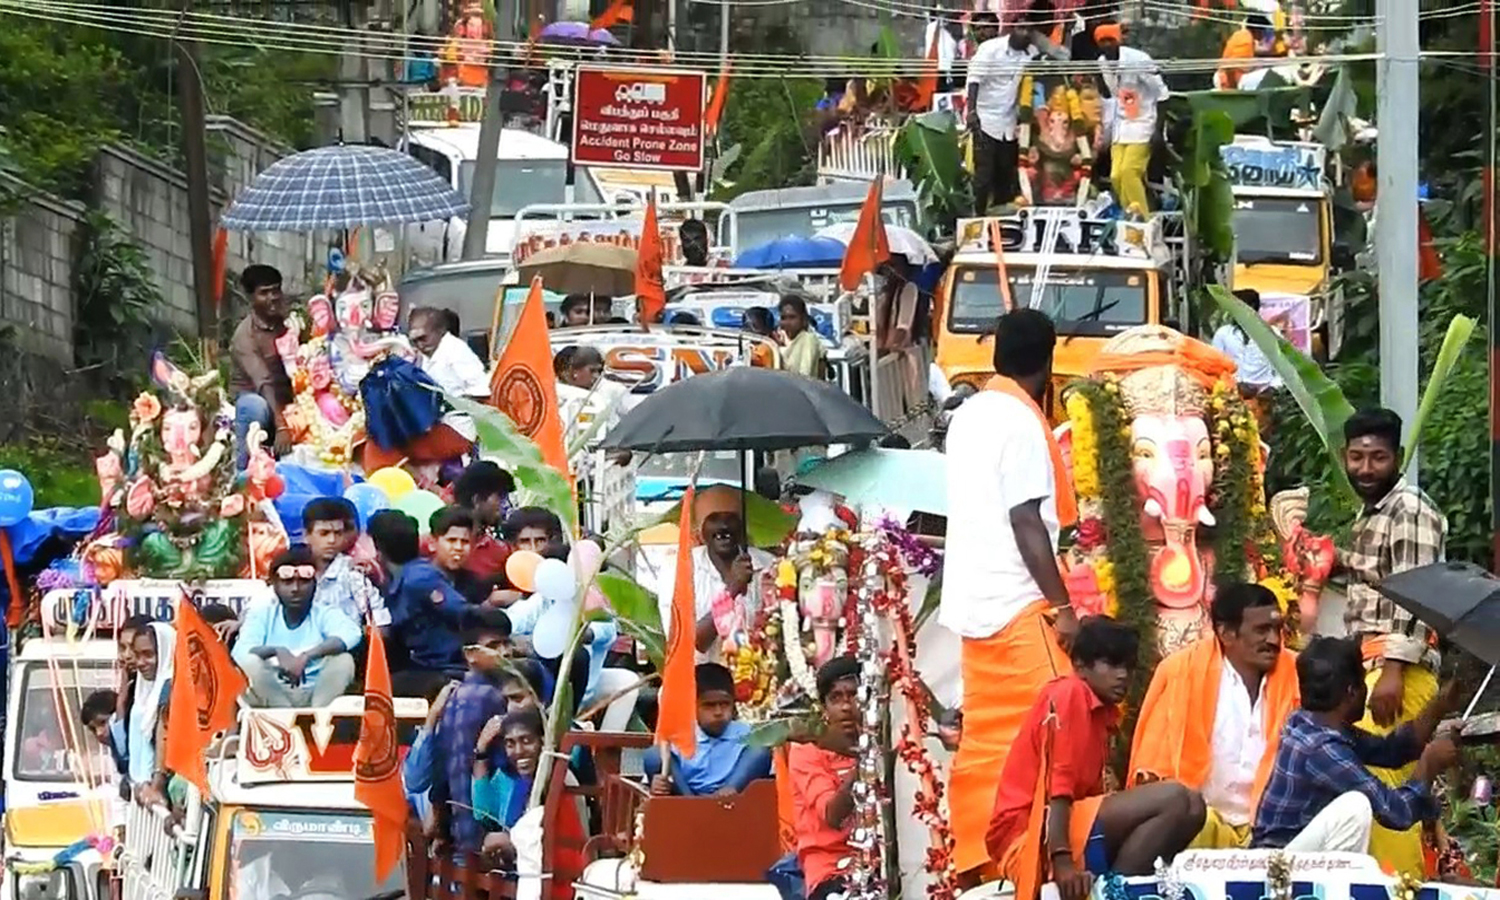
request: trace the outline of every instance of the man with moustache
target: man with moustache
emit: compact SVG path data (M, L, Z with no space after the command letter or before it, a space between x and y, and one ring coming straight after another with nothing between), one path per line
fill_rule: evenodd
M1283 727L1300 700L1294 654L1282 647L1283 615L1272 591L1252 582L1220 587L1211 603L1213 634L1175 652L1159 662L1144 699L1133 736L1129 785L1172 779L1201 792L1208 809L1205 826L1191 846L1206 849L1234 849L1248 846L1256 807L1270 777Z
M1402 419L1390 409L1372 408L1359 411L1344 423L1344 461L1349 480L1365 506L1354 523L1347 545L1338 549L1337 564L1347 579L1347 603L1344 618L1348 636L1359 641L1367 673L1368 699L1366 714L1356 727L1382 736L1417 717L1437 695L1439 656L1432 631L1407 611L1378 592L1376 585L1392 574L1443 560L1447 521L1428 495L1402 478ZM1419 825L1398 833L1376 823L1370 842L1370 854L1389 862L1396 871L1418 875L1424 871ZM1396 769L1371 768L1373 773L1388 785L1400 785L1411 779L1412 764Z

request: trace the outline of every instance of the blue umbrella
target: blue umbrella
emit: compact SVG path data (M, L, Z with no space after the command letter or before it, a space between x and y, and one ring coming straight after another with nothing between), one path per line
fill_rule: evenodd
M824 237L784 236L745 251L734 262L735 268L764 269L803 268L827 268L840 266L846 251L845 245L839 241Z
M280 160L258 176L223 216L220 224L228 230L297 232L443 220L466 214L470 204L431 169L406 153L380 147L361 145L340 145L309 150Z

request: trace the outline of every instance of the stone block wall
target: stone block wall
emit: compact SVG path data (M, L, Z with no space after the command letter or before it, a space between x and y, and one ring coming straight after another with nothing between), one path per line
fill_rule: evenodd
M72 280L75 235L84 215L83 207L33 190L12 176L0 174L0 189L19 198L0 211L0 326L12 331L16 348L68 364L73 360L73 301Z

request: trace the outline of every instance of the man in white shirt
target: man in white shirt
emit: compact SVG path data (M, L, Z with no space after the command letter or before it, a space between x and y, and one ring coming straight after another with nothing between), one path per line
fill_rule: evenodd
M1019 195L1017 126L1019 91L1025 64L1037 55L1031 28L1024 22L1018 22L1010 32L982 41L968 65L966 88L967 127L973 143L975 212L983 216L993 203L1006 204ZM982 33L995 27L997 20L993 13L981 12L971 17L976 31Z
M756 586L758 576L773 566L775 558L760 549L746 546L744 525L738 512L711 512L701 520L700 532L701 544L691 550L695 604L695 641L697 662L724 662L722 639L729 634L748 634L760 607ZM662 567L658 598L664 622L669 621L676 565Z
M1215 633L1183 648L1160 661L1141 706L1132 747L1128 785L1171 779L1201 793L1208 808L1204 829L1191 846L1204 849L1246 848L1260 797L1270 777L1283 727L1301 701L1294 654L1282 647L1282 632L1285 622L1274 593L1259 584L1239 583L1219 588L1210 608Z
M446 393L486 402L491 394L489 374L485 365L463 339L449 330L449 321L445 311L430 307L422 307L411 311L407 335L419 354L418 364ZM450 411L442 421L467 440L474 441L477 437L477 430L469 416Z
M949 793L958 872L972 870L989 862L985 839L1005 758L1042 686L1072 670L1062 645L1079 627L1056 557L1059 528L1076 521L1076 503L1060 450L1041 406L1049 386L1056 335L1051 319L1038 310L1023 308L1004 314L997 323L994 348L995 380L953 412L946 440L948 516L944 575L939 622L962 637L963 735L953 766Z
M1169 91L1154 60L1146 53L1135 48L1122 46L1122 26L1116 22L1095 26L1094 36L1101 55L1103 77L1111 95L1114 112L1111 134L1111 183L1121 210L1144 217L1150 210L1146 184L1159 102L1167 98Z
M1282 386L1282 381L1269 360L1256 343L1247 336L1239 325L1231 321L1218 328L1212 339L1212 346L1230 358L1237 365L1236 378L1241 387L1241 393L1248 397L1261 395ZM1234 295L1259 315L1262 300L1258 292L1250 288L1234 291ZM1281 322L1272 320L1273 328Z

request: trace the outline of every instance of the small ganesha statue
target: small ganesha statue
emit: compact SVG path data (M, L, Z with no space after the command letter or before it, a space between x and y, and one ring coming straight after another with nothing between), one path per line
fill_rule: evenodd
M243 561L242 533L246 510L245 496L236 488L235 453L231 414L216 371L192 378L158 354L151 365L158 392L144 392L132 403L130 440L118 431L110 440L106 454L96 462L104 504L113 510L120 535L128 539L125 564L141 576L191 579L233 577Z

